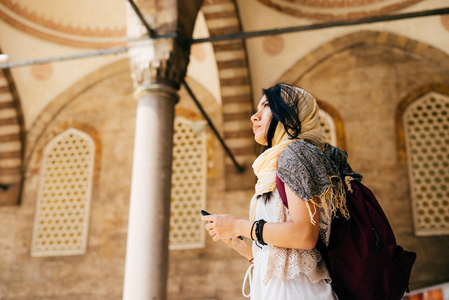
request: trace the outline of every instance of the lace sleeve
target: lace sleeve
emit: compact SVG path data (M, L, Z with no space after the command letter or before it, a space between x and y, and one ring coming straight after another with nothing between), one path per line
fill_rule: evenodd
M317 249L311 249L309 250L285 248L273 246L270 252L267 267L267 272L264 279L264 283L266 284L273 278L278 278L282 280L286 280L294 278L303 272L306 276L308 276L312 283L315 283L323 279L330 284L331 280L327 269L325 263ZM278 193L274 192L270 200L275 202L273 213L277 222L285 222L290 220L288 209L283 204Z

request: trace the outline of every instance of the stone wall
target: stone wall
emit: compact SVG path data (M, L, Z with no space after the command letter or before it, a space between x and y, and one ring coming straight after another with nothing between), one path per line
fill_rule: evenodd
M28 134L27 169L21 206L0 207L0 253L2 257L0 264L0 299L122 299L126 244L129 198L136 108L127 60L102 69L85 78L52 102L37 119ZM87 250L84 255L43 257L31 257L30 250L43 150L46 144L55 136L69 127L75 127L87 133L94 139L97 149L91 202ZM205 248L191 250L174 250L170 252L168 299L238 299L243 275L248 264L246 260L222 243L214 243L207 235ZM207 130L208 148L208 167L206 209L212 212L229 212L245 218L252 190L226 192L224 170L224 152L212 132ZM193 80L187 79L190 86L221 133L222 123L221 107L206 89ZM185 90L180 90L180 101L175 109L177 114L199 116L199 112ZM254 176L243 175L233 180L247 180L251 186L254 182Z
M25 182L21 206L1 208L1 227L10 229L2 236L1 252L3 257L0 269L2 276L0 287L0 299L120 299L122 292L127 221L132 159L132 151L136 104L132 97L132 88L128 68L122 72L110 74L103 81L86 83L86 89L77 94L68 95L64 99L61 110L54 112L50 107L41 114L39 120L47 120L42 127L32 127L29 137L38 137L32 141L34 150L30 155L27 166ZM68 127L73 127L83 130L95 140L97 151L95 163L88 236L87 250L85 255L44 257L36 258L30 256L30 248L42 155L43 148L50 139Z
M332 106L341 114L343 123L349 160L354 169L364 175L363 182L374 192L386 213L395 233L398 243L408 250L417 252L418 258L414 267L409 287L414 289L448 281L449 258L447 252L449 245L449 236L438 236L418 237L414 235L411 199L407 162L401 158L398 137L397 119L400 115L401 102L412 94L420 95L416 92L431 90L436 86L449 86L448 57L437 50L412 40L403 40L403 46L399 45L400 37L393 34L370 32L362 32L338 39L314 51L305 59L297 63L292 69L300 70L308 64L312 65L308 72L296 73L297 77L292 76L295 72L287 72L283 79L293 81L308 90L322 101ZM421 48L426 48L426 51L416 52Z

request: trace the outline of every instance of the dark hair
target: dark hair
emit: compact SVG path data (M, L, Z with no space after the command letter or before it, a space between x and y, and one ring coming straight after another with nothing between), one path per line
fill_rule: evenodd
M279 83L269 89L263 89L263 92L267 99L272 115L272 119L269 126L267 134L267 141L268 145L264 147L263 151L272 147L272 141L278 122L282 123L289 137L292 139L296 138L301 132L301 123L299 119L298 102L302 99L299 99L298 94L294 87L281 83Z
M268 104L272 113L272 118L267 133L267 144L269 145L263 147L262 152L272 147L272 140L278 123L281 122L289 137L293 139L299 135L301 131L301 124L299 117L298 102L302 99L299 99L298 94L294 87L283 83L279 83L274 86L267 89L262 90L268 101ZM272 191L265 193L260 196L266 204L270 199Z

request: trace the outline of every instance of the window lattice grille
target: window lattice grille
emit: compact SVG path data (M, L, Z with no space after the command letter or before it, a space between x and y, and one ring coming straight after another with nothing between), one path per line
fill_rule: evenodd
M206 132L196 134L193 130L195 123L187 119L180 117L176 117L174 125L174 139L173 152L172 175L171 206L170 231L170 249L188 249L204 247L205 234L199 211L205 207L206 171L207 173L206 156Z
M449 234L449 97L432 92L427 94L412 104L405 110L403 119L410 181L415 232L418 235Z
M51 140L44 149L41 171L32 241L31 256L51 256L84 254L86 250L93 171L95 154L95 145L90 136L74 128L70 128Z
M322 130L324 141L332 145L337 145L336 130L334 121L332 117L325 111L320 109L319 113L320 123Z

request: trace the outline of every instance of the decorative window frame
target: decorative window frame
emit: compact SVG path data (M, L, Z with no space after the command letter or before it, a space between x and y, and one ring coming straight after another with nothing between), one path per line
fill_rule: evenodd
M43 151L39 185L36 206L31 247L31 256L35 257L56 256L81 255L86 253L89 227L90 213L90 207L93 183L96 151L96 145L93 138L88 134L76 128L70 127L54 137L48 142ZM67 195L82 193L76 201L81 203L80 204L71 204L74 210L78 205L82 208L75 212L75 215L80 214L82 219L78 225L74 225L75 230L71 230L71 226L64 227L64 225L53 225L53 227L58 226L61 231L54 233L57 237L62 236L69 235L64 242L69 243L73 235L79 236L73 242L79 240L79 244L75 248L58 249L57 247L45 249L42 245L44 232L48 231L44 225L50 223L44 219L49 216L49 213L42 215L43 210L55 210L51 203L51 194L49 198L46 188L50 182L49 178L54 176L51 169L48 165L48 161L59 143L66 137L72 135L80 137L85 143L90 152L85 154L81 159L87 159L86 167L80 172L78 176L85 176L84 187L80 188L81 184L78 185L79 190L75 189L74 183L65 194ZM64 219L65 214L72 215L68 203L63 208L61 203L53 214L54 220L50 219L51 223L66 223L68 219ZM63 178L60 183L65 180L69 181L71 175L78 174L77 171L69 175L68 171L64 175L69 178ZM60 200L65 204L65 196L55 200L57 206ZM68 201L73 203L74 199L70 198ZM79 225L81 225L82 229L76 230ZM47 232L47 237L50 238L51 234ZM71 156L76 158L72 151ZM65 161L70 163L70 158ZM75 223L74 218L70 221ZM61 172L55 175L60 176ZM78 181L76 176L74 181ZM67 184L62 187L67 188ZM65 169L65 165L61 169ZM57 179L54 179L55 184Z
M444 127L449 127L449 95L429 89L419 95L412 101L408 100L402 110L402 127L400 132L404 138L404 153L399 152L406 157L408 168L412 210L415 235L420 236L445 235L449 234L449 191L443 191L446 187L448 175L444 176L444 170L449 162L449 145L445 145L445 141L440 147L440 140L449 139L449 133L444 136L444 132L448 132L448 128L439 129L436 124L433 129L437 128L441 134L438 136L431 137L431 141L428 141L428 146L435 142L432 153L426 154L428 150L425 148L417 149L425 139L425 133L421 133L420 139L415 146L413 135L409 131L410 126L414 125L414 120L409 119L407 116L413 113L415 118L420 118L416 110L422 110L421 105L425 104L427 109L432 108L430 101L438 106L438 99L445 103L443 108L446 115L441 118ZM434 168L438 169L439 162L444 165L439 171L443 177L443 183L439 182L441 180L435 172ZM427 125L424 120L420 119L417 121L423 126ZM438 115L438 112L424 111L427 117L429 113ZM439 149L444 151L446 148L445 153L437 154ZM428 120L434 122L433 116L428 118ZM427 155L425 161L421 155ZM432 166L428 164L434 159ZM430 223L430 225L423 224L423 222ZM425 132L430 135L435 133ZM418 150L424 150L419 153Z
M202 161L201 170L201 177L197 180L200 184L195 186L199 191L197 200L199 201L193 205L194 207L185 211L181 211L181 217L185 212L188 216L183 218L189 218L193 221L193 225L189 225L185 222L181 222L183 226L188 226L187 233L191 230L197 239L195 242L174 242L175 239L174 234L177 229L175 228L179 222L179 209L175 209L175 205L180 205L177 201L176 189L178 188L176 178L178 174L176 167L176 161L175 152L179 149L176 145L176 140L174 142L173 153L172 178L171 208L169 243L169 250L183 250L203 248L205 245L205 232L203 228L203 223L198 216L200 210L206 207L206 191L208 171L207 159L208 155L207 149L208 145L208 140L205 121L195 120L182 116L175 116L175 128L180 123L189 127L192 132L197 135L199 140L201 140L201 157L200 161ZM183 209L188 208L189 203L183 203ZM186 195L181 190L178 194ZM184 173L184 176L189 176L192 174ZM174 140L178 136L174 133ZM184 201L188 200L187 196ZM178 239L182 241L182 237Z

